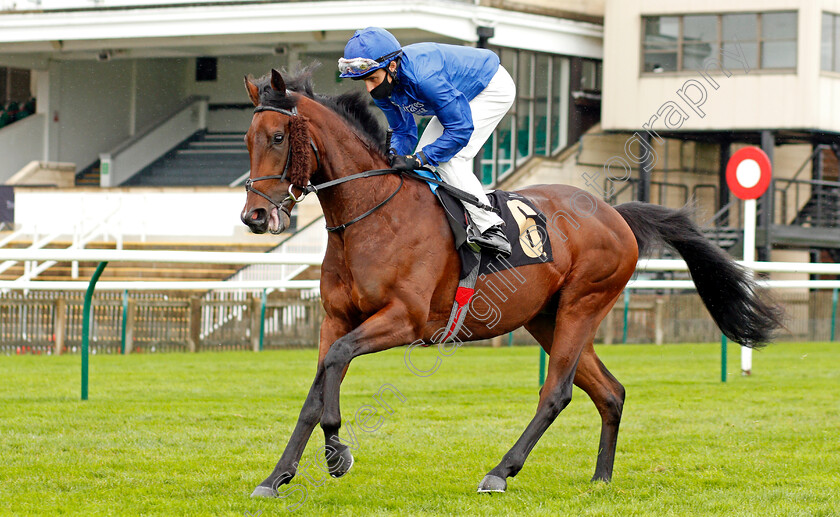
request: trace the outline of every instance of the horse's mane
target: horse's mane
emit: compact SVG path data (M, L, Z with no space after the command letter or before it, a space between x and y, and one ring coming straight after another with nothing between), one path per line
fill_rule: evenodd
M281 71L287 90L309 98L330 109L342 117L371 147L384 155L388 151L384 148L385 142L385 131L369 107L367 97L361 92L349 92L334 96L314 93L311 74L321 65L316 62L291 73L283 69ZM299 100L299 95L282 95L271 87L271 77L270 73L254 81L258 89L261 105L290 110L296 106Z

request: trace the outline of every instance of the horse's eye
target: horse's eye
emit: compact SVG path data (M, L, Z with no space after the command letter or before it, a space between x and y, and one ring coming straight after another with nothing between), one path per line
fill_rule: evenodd
M279 144L283 141L284 135L281 133L275 133L273 136L273 143L275 144Z

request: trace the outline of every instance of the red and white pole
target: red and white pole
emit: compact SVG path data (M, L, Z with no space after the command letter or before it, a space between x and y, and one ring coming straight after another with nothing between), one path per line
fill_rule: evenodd
M757 198L764 194L769 186L772 174L772 167L768 156L760 149L756 147L745 147L734 153L727 164L726 175L727 185L736 196L744 201L744 240L743 261L752 276L754 274L756 229ZM742 375L751 375L752 367L752 349L741 346L741 367Z

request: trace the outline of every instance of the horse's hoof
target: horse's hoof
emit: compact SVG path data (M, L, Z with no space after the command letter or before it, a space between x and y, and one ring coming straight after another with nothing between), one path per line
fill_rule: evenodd
M349 448L346 448L337 454L334 454L327 459L328 468L331 476L335 478L339 478L346 474L351 468L353 466L354 460Z
M258 486L251 495L251 498L278 498L278 492L274 489L270 487L262 486Z
M506 481L498 476L487 474L478 486L478 493L491 493L495 492L502 493L506 492Z

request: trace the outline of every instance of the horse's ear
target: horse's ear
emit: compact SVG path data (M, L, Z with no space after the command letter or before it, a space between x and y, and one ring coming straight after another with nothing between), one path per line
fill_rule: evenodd
M286 91L286 86L282 76L276 69L271 69L271 84L272 88L278 92L282 96L284 96Z
M299 115L290 118L290 122L288 128L291 149L290 150L289 178L291 183L299 187L304 187L308 184L311 173L310 135L308 127L308 119L303 116Z
M255 106L259 106L260 102L259 97L259 92L257 86L254 84L253 79L250 75L246 75L244 79L246 88L250 99Z

